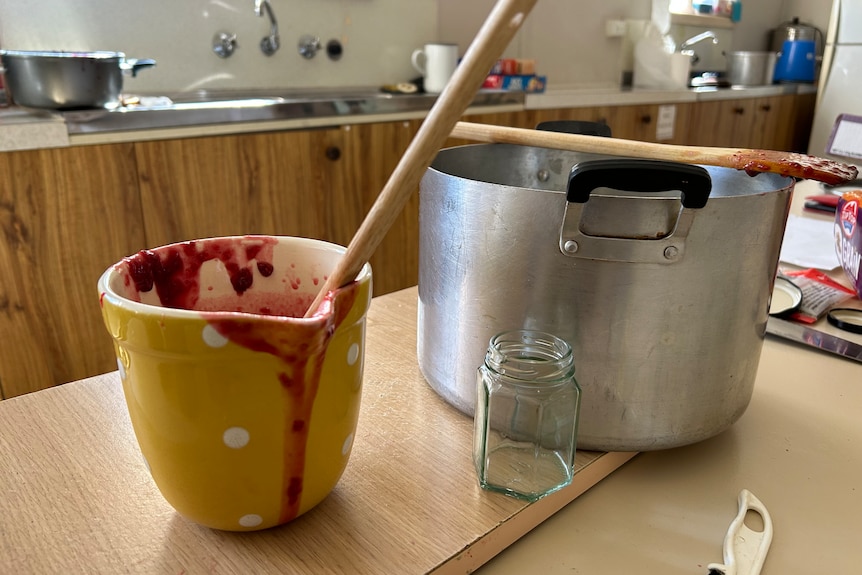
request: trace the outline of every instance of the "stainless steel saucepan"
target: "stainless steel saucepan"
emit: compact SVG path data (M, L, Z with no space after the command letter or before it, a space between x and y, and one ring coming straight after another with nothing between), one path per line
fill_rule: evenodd
M122 91L124 75L135 76L140 69L156 65L153 59L127 59L123 53L106 51L86 52L0 50L0 60L4 69L5 83L14 103L25 107L56 110L77 110L98 109L117 105Z

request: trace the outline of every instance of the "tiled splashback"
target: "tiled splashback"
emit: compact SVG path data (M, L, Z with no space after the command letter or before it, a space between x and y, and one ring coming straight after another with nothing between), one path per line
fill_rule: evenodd
M269 58L260 52L259 40L269 32L269 19L254 14L254 0L42 0L38 1L0 0L0 47L27 50L101 50L124 51L128 57L157 59L158 65L125 82L125 92L168 94L199 89L293 88L373 86L409 80L418 75L409 62L412 51L428 41L456 42L463 53L494 4L493 0L270 0L280 29L281 49ZM511 57L536 58L539 73L549 76L549 89L619 86L623 70L631 69L631 44L627 39L607 36L604 24L609 20L641 21L649 18L652 0L539 0L505 55ZM743 20L733 30L732 49L764 50L769 29L797 14L817 25L820 15L827 19L832 0L761 0L744 4ZM298 54L297 43L303 34L318 36L323 44L334 38L344 45L343 57L338 61L328 59L324 50L308 61ZM239 46L231 58L219 59L211 49L213 36L221 30L236 34ZM720 49L727 50L727 40Z

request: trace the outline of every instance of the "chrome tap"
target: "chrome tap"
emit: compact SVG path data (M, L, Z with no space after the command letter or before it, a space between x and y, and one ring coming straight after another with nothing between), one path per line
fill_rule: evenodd
M270 56L276 52L280 46L277 22L269 0L255 0L254 8L256 15L262 17L265 11L268 16L270 21L270 34L262 39L260 43L261 50L265 55Z
M679 52L690 57L692 64L696 64L700 58L690 47L698 43L707 39L712 39L712 44L718 44L718 40L714 32L710 31L706 31L696 35L686 40L681 43Z

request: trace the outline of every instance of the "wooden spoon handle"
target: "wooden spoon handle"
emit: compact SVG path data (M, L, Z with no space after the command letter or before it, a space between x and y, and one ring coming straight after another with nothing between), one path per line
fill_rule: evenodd
M472 101L490 70L538 0L498 0L446 87L440 95L348 246L346 252L326 281L304 317L308 317L314 314L328 293L354 280L364 264L368 261L400 213L411 194L415 192L425 171L447 139L452 129Z
M855 179L858 170L853 166L799 153L746 149L671 145L621 139L515 128L463 122L458 122L452 132L453 137L491 143L506 143L583 152L718 166L744 170L751 175L762 172L771 172L803 179L812 179L834 184Z

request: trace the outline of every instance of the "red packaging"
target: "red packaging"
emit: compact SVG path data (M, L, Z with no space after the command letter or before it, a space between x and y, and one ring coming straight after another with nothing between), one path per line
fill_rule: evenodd
M522 91L528 93L540 93L545 91L547 80L546 76L520 75L509 76L501 75L488 75L483 83L482 88L489 89L495 89L513 91Z
M536 75L536 63L534 59L498 59L495 63L490 72L491 75Z
M860 275L860 259L862 259L862 234L858 220L862 203L862 190L853 190L842 195L837 206L835 217L835 230L836 252L841 265L854 287L858 297L862 297L862 275Z

